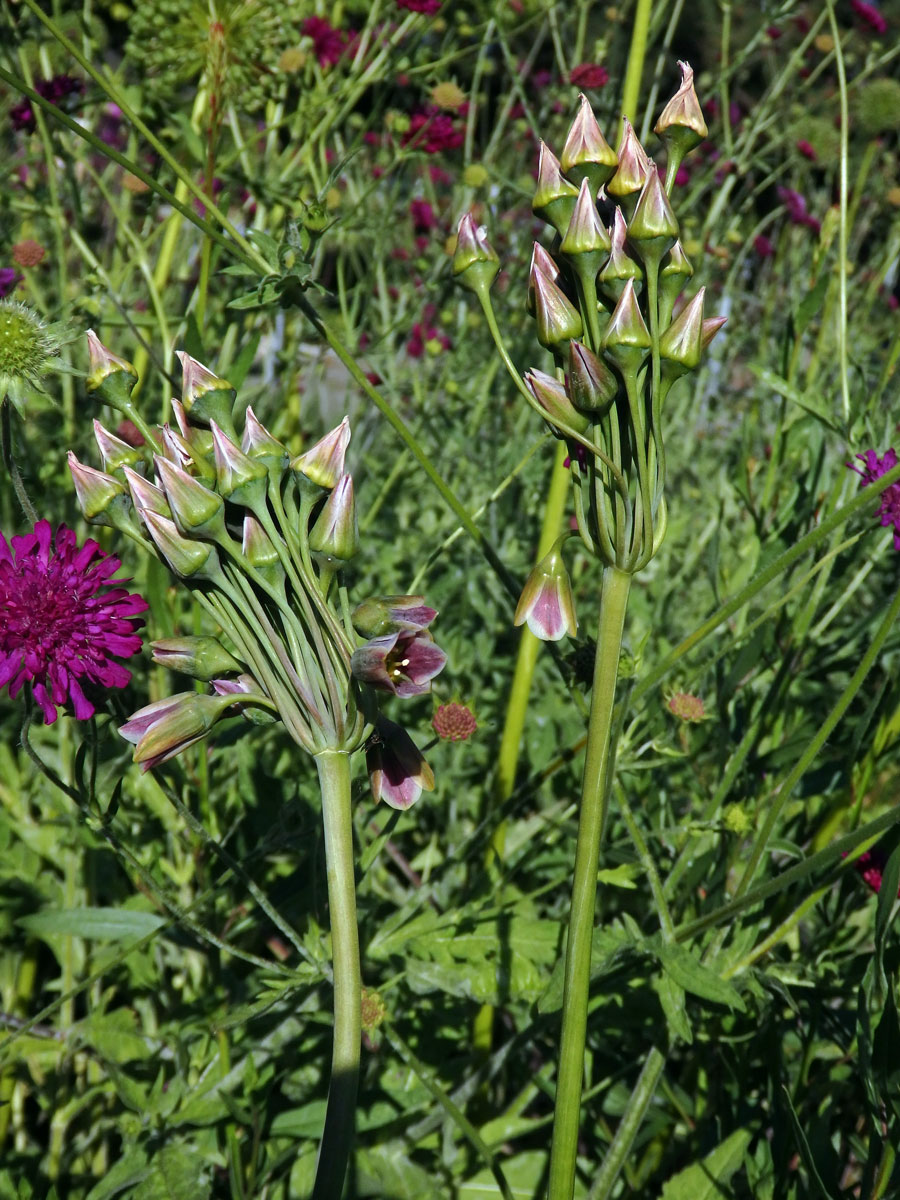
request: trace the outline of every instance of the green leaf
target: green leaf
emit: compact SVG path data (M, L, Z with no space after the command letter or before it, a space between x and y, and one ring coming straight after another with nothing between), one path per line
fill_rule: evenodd
M154 913L120 908L84 907L76 909L45 909L37 913L18 918L16 923L27 931L39 937L56 936L77 936L85 939L112 940L127 938L141 939L167 923L167 919Z
M110 1200L127 1188L137 1185L151 1173L146 1155L142 1148L136 1148L129 1151L104 1173L104 1177L88 1194L86 1200Z
M548 1155L545 1150L530 1150L503 1161L502 1166L504 1177L515 1200L534 1200L540 1180L544 1179ZM455 1194L459 1200L501 1200L501 1192L495 1179L488 1169L483 1169L460 1185ZM580 1180L576 1180L574 1195L579 1200L586 1195L586 1190Z
M745 1129L739 1129L734 1132L699 1163L693 1164L672 1177L663 1187L660 1200L721 1200L726 1193L725 1188L733 1175L741 1165L753 1134Z
M211 1186L206 1170L206 1160L197 1149L188 1143L166 1143L162 1149L155 1151L151 1159L151 1172L134 1191L134 1200L208 1200Z
M684 989L676 983L667 972L655 976L651 984L659 998L669 1031L670 1037L674 1040L680 1040L688 1044L692 1042L692 1030L686 1007Z
M794 316L795 331L798 336L802 333L813 317L821 310L831 277L828 272L822 272L814 285L797 307Z
M595 929L592 936L591 959L591 977L592 981L613 969L617 956L632 943L623 929ZM557 961L548 984L536 1003L539 1013L552 1013L561 1009L563 1000L565 963L563 955Z
M403 1142L390 1142L375 1147L359 1150L355 1158L356 1178L356 1195L360 1197L375 1197L381 1200L388 1196L392 1200L442 1200L442 1193L425 1171L407 1157Z
M146 1038L138 1031L136 1013L130 1009L120 1008L110 1012L91 1015L74 1027L87 1044L93 1046L100 1056L109 1062L122 1063L146 1059L155 1052Z
M270 235L259 229L251 229L247 235L249 240L257 246L270 265L273 271L278 271L279 255L279 246L276 240Z
M714 969L702 964L697 956L685 946L663 942L658 934L644 941L645 948L657 957L664 971L684 990L702 999L726 1005L742 1012L746 1009L743 999L732 984L720 978Z

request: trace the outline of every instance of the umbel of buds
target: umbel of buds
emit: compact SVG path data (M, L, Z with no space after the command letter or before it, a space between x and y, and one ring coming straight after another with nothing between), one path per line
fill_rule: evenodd
M654 127L666 154L665 178L625 118L616 151L612 150L583 95L559 159L541 142L533 210L552 227L544 245L536 243L528 276L526 306L535 318L535 336L554 361L521 373L510 360L486 286L477 291L490 330L505 365L523 397L568 446L578 533L586 549L609 567L631 575L645 566L660 547L667 524L664 401L673 384L700 368L704 353L724 320L704 317L704 289L683 295L693 273L680 242L680 224L670 196L674 175L683 158L708 135L688 63L680 63L682 83ZM571 592L558 545L529 577L515 620L552 641L575 632L575 618ZM474 245L474 222L468 214L460 223L460 244ZM600 201L615 202L608 228L602 219ZM488 247L487 234L478 228L479 246ZM491 272L496 272L496 254L490 252Z
M103 471L68 457L78 500L86 520L125 532L165 562L209 616L210 632L202 636L168 638L153 644L154 661L211 686L210 693L184 692L140 709L121 729L145 769L164 762L206 736L226 716L257 722L280 719L293 739L310 754L349 753L368 745L375 797L404 808L432 783L431 773L406 733L379 716L379 695L415 696L427 691L447 660L425 629L438 614L419 596L376 597L357 606L353 627L335 581L338 572L360 549L353 480L345 465L351 431L347 418L303 453L293 457L247 408L240 435L235 426L235 389L187 353L179 353L183 372L181 401L173 401L173 423L154 430L142 423L131 398L137 377L131 364L106 349L92 332L89 336L90 386L98 397L134 420L143 433L144 445L135 449L94 422ZM382 729L378 756L371 750L376 728Z

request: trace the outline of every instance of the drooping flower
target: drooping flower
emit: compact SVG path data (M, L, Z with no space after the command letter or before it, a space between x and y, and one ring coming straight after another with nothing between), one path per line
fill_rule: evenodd
M551 550L532 570L523 589L514 617L514 624L518 626L526 623L534 636L545 641L560 641L567 633L574 638L577 628L574 600L570 581L561 552L562 538L558 541Z
M434 787L433 772L407 732L397 724L379 715L373 733L366 744L366 761L373 795L376 802L383 800L392 808L403 810L409 808L417 801L423 790L432 791Z
M106 555L92 539L79 548L73 531L60 525L54 539L49 521L40 520L32 533L7 540L0 533L0 687L8 686L12 698L28 683L48 725L57 720L57 706L71 701L76 719L82 720L94 715L95 706L85 693L85 685L106 689L126 687L132 673L114 659L131 657L141 649L141 639L136 630L142 622L134 619L149 607L143 596L128 592L114 576L120 567L120 559Z
M857 467L852 463L845 464L861 476L864 486L873 482L898 465L898 457L892 447L880 459L875 450L871 449L855 457L864 464L864 468ZM889 486L881 493L879 507L876 514L883 527L894 526L894 548L900 552L900 481Z
M356 606L351 615L352 624L358 633L367 638L390 633L408 632L417 633L427 628L437 616L437 610L425 605L423 595L391 595L372 597Z
M235 703L231 694L213 696L192 691L180 693L152 703L137 711L119 729L120 735L135 746L133 760L141 764L144 771L163 763L203 738Z
M352 653L351 670L354 677L375 688L388 691L402 698L423 694L430 690L431 681L446 665L446 655L425 632L396 632L372 638Z

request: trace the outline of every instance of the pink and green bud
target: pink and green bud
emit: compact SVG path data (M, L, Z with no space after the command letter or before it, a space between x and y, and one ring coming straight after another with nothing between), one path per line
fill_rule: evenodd
M702 349L706 350L710 344L727 321L727 317L718 316L710 318L704 319L702 323L701 341Z
M176 354L182 364L182 403L190 421L210 425L214 421L230 435L236 437L233 424L232 414L236 391L228 381L218 378L205 366L185 352L179 350Z
M153 662L170 670L185 674L195 679L207 682L220 675L242 672L244 666L234 658L217 639L207 636L192 637L186 636L158 640L150 643Z
M588 348L574 339L569 346L568 393L572 403L579 410L597 419L607 411L618 390L618 381L607 365Z
M245 415L245 425L241 440L241 449L249 458L262 462L273 477L280 477L288 463L289 455L286 447L275 438L258 420L252 408L248 405Z
M560 539L549 553L532 570L523 589L514 617L514 625L519 626L526 623L534 636L543 641L559 641L567 634L574 638L577 628L577 622L571 584L561 551L561 544L564 539Z
M467 289L476 293L485 292L490 288L500 269L499 257L489 243L485 227L477 225L473 213L467 212L458 223L457 243L451 266L451 270L456 282Z
M626 375L638 371L651 345L651 338L640 310L632 281L628 280L603 336L603 351L619 368Z
M357 605L351 614L351 621L355 630L362 636L369 638L386 634L409 632L416 633L426 629L437 616L437 611L424 603L424 595L392 595L373 597Z
M283 573L277 549L262 526L251 513L246 513L244 517L242 537L242 552L245 559L253 568L262 573L268 578L273 570L281 577Z
M351 435L349 419L346 415L339 425L332 430L307 451L292 460L290 464L291 470L299 477L298 482L309 480L318 487L329 490L335 487L344 473L345 458Z
M554 283L558 283L561 276L561 268L540 243L534 242L529 272L529 279L526 300L526 309L530 315L535 316L535 295L533 281L533 275L536 268L542 271L546 277Z
M144 460L140 450L109 432L98 420L94 418L93 423L95 437L100 453L104 468L108 472L112 472L124 466L133 467Z
M139 710L119 730L120 735L135 745L133 760L140 763L145 771L170 759L191 745L203 739L232 705L233 697L211 696L193 692L184 692L155 702Z
M535 304L535 314L538 340L548 349L561 351L570 339L582 337L583 327L580 315L557 285L548 278L541 269L536 266L532 270L531 281L534 288Z
M142 514L144 510L150 511L167 518L171 518L171 511L165 496L164 492L135 471L128 467L124 467L123 471L135 508Z
M165 492L173 518L180 531L188 537L205 537L213 540L226 535L224 519L224 502L220 496L210 490L180 467L157 454L154 459L157 476Z
M79 462L72 450L67 453L68 464L75 488L77 500L82 513L88 522L101 525L110 523L103 517L113 504L125 497L125 488L118 480L111 476Z
M428 632L398 632L382 635L371 639L353 653L351 660L351 672L356 679L376 689L388 691L402 698L423 694L431 690L431 681L443 668L447 661L445 653L434 643Z
M233 709L253 725L265 725L272 724L278 719L270 709L275 705L262 706L259 701L264 692L257 680L250 674L244 673L233 679L211 679L212 687L218 696L234 696ZM242 696L253 697L250 701L241 701Z
M379 715L373 733L366 743L366 761L373 795L376 802L383 801L392 808L404 810L412 806L424 791L434 790L434 773L410 737L402 727Z
M131 395L138 381L137 372L131 363L108 350L99 340L93 330L88 330L87 334L90 364L87 385L88 391L97 392L101 400L116 410L130 415L132 410Z
M561 173L559 161L542 140L540 147L537 188L532 201L532 208L536 215L554 227L561 236L565 232L572 214L578 194L578 189L566 180Z
M611 234L611 249L609 259L599 273L597 280L602 292L615 303L619 300L628 282L633 282L637 287L643 280L643 273L639 264L627 254L625 247L627 234L625 219L621 209L616 207Z
M268 488L269 472L264 462L247 456L215 421L211 419L216 476L216 487L220 496L236 504L255 509L265 503Z
M627 226L628 238L645 261L658 261L674 244L679 234L679 225L663 187L656 165L652 163L646 181L630 221Z
M669 155L667 173L668 186L684 156L708 137L708 128L703 116L693 83L693 71L687 62L678 61L683 76L681 86L665 107L653 130L665 142Z
M585 181L589 183L592 200L596 198L600 189L615 172L618 162L618 155L607 143L600 129L590 104L585 96L581 93L579 111L569 131L560 159L561 170L577 185Z
M344 474L328 497L309 535L309 546L312 551L343 561L351 559L359 550L358 526L352 479L349 474Z
M161 429L161 441L162 457L177 466L194 473L207 484L214 486L216 481L216 474L212 463L202 454L194 443L187 440L167 423Z
M624 198L639 192L643 189L650 167L650 161L631 124L627 118L623 117L624 133L618 152L618 164L616 172L607 183L607 193L614 198Z
M683 249L680 240L677 240L663 260L659 273L659 285L658 292L660 325L663 326L670 322L675 303L685 284L693 275L693 268Z
M181 435L185 442L190 448L191 454L196 461L211 459L213 451L213 442L210 430L197 426L192 426L188 420L184 406L177 398L173 397L170 402Z
M539 370L535 369L525 375L524 382L539 405L555 436L566 437L566 431L559 426L567 426L577 433L585 433L590 426L590 419L575 408L564 387L557 379Z
M702 349L703 302L706 288L701 288L661 336L659 350L664 372L674 379L696 368L700 365Z
M560 246L560 252L569 258L579 259L579 268L583 263L594 275L611 249L611 241L608 233L601 220L587 180L582 180L577 201L567 229Z
M222 575L218 557L212 545L203 541L186 539L180 533L174 522L148 509L139 509L139 515L144 522L160 555L175 574L185 579L216 580Z

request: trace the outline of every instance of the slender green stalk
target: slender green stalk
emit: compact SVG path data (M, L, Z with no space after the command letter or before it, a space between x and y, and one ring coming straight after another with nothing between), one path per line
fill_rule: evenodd
M841 43L841 33L836 21L833 0L827 0L829 21L834 43L839 92L841 121L840 130L839 216L839 305L838 350L840 370L843 418L846 424L850 419L850 405L847 336L848 304L847 294L848 234L848 200L849 114L847 94L847 81Z
M616 1133L589 1194L589 1200L607 1200L613 1188L652 1100L665 1063L665 1056L655 1045L649 1052L640 1075L617 1128Z
M651 0L637 0L632 31L632 36L622 97L622 115L635 125L637 104L647 47L649 27L653 4Z
M566 956L561 1045L550 1166L548 1200L571 1200L574 1188L583 1068L599 851L607 814L609 794L610 737L619 660L631 575L610 565L603 572L598 635L587 746L582 786L581 806Z
M8 397L4 396L0 402L0 454L4 465L9 474L16 496L26 518L34 525L38 519L37 513L29 497L13 455L12 444L10 414L10 403Z
M331 928L334 993L334 1023L332 1065L324 1129L318 1157L312 1200L340 1200L354 1134L359 1071L361 1031L361 983L359 945L356 911L349 755L342 751L326 751L316 756L322 800L329 907Z

